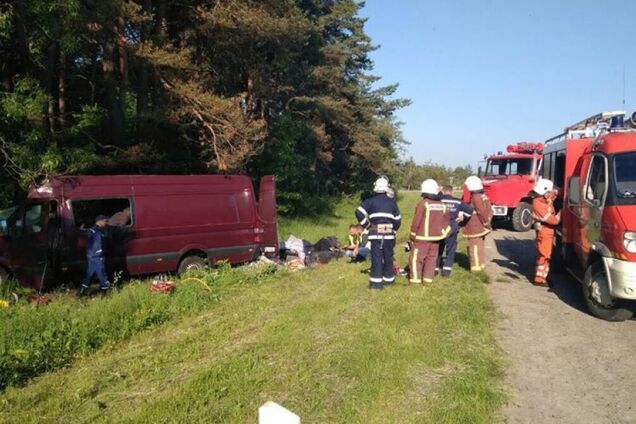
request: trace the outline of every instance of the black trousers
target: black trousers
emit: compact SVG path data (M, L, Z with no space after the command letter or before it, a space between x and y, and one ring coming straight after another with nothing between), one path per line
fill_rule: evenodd
M441 270L441 274L445 276L450 275L455 260L455 256L457 248L457 244L458 232L454 232L447 238L441 241L440 241L438 261L438 266ZM447 253L444 257L444 250Z
M393 262L395 243L394 239L383 240L371 240L371 255L370 288L375 289L380 289L387 285L392 283L395 281L395 277L393 267Z

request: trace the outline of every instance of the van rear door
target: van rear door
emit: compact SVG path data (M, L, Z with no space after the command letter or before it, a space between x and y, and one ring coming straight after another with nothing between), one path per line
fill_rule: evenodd
M261 177L260 183L258 205L258 212L260 221L260 225L255 230L257 233L256 241L260 244L263 251L267 256L276 256L278 251L278 232L276 206L276 196L275 177L273 175Z

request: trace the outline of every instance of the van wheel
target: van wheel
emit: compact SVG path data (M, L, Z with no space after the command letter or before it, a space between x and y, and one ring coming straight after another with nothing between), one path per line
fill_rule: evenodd
M177 273L180 275L188 271L195 270L202 270L206 268L206 262L204 258L197 256L188 256L181 261L178 268Z
M532 225L532 214L531 205L526 202L520 202L517 208L515 208L512 214L512 225L514 230L518 232L525 232L531 229Z
M601 265L597 263L589 266L586 271L583 282L583 291L584 299L589 310L594 316L607 321L622 321L630 319L634 313L630 310L620 306L620 299L615 299L610 295L607 277L605 271Z

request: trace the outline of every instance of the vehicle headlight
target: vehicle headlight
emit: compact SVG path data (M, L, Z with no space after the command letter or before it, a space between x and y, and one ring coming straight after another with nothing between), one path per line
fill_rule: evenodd
M626 251L632 253L636 253L636 232L633 232L629 231L624 233L624 237L623 241L624 247Z

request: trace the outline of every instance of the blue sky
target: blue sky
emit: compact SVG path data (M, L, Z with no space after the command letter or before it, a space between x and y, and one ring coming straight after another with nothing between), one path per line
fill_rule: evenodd
M506 145L519 140L540 141L557 134L566 126L603 110L625 109L630 113L636 109L636 0L606 0L602 2L589 0L368 0L361 14L369 19L366 30L380 49L372 54L375 65L374 74L382 77L385 84L400 83L398 96L412 98L413 104L399 113L405 138L411 143L406 152L419 163L430 161L451 166L470 164L474 166L483 154L502 150ZM623 69L625 69L625 106L623 106Z

